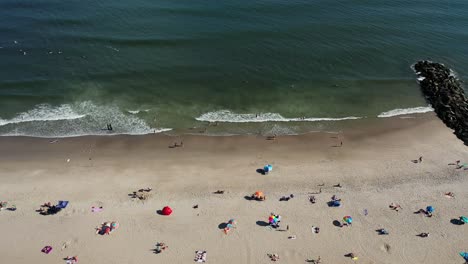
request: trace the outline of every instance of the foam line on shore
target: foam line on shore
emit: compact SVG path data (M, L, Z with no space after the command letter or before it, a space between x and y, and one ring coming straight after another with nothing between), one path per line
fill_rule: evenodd
M413 114L425 113L434 111L434 109L430 106L426 106L428 107L423 107L403 108L399 108L384 112L381 113L377 116L380 118L392 117L397 116Z
M272 122L307 122L328 121L332 121L353 120L360 119L363 117L357 117L353 116L337 118L327 117L320 118L316 117L308 117L290 118L286 118L277 113L270 113L250 114L252 113L242 114L234 113L228 110L222 110L218 111L205 113L195 119L198 121L207 122L214 122L237 123L249 123Z

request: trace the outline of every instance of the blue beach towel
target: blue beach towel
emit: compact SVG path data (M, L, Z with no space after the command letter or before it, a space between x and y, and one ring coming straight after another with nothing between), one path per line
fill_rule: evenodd
M69 202L70 201L59 201L57 206L56 207L64 209L62 208L66 208Z

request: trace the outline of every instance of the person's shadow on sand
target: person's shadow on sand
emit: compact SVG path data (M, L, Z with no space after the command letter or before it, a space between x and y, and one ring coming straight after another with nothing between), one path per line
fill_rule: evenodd
M269 223L268 223L264 221L258 221L255 223L259 226L260 226L264 227L269 226Z
M450 222L455 225L464 225L464 222L458 219L451 219Z

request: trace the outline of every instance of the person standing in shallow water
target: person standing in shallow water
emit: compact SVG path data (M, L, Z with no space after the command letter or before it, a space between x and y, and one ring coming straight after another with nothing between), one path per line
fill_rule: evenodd
M108 131L112 131L113 129L111 124L109 124L111 123L107 124L107 129Z

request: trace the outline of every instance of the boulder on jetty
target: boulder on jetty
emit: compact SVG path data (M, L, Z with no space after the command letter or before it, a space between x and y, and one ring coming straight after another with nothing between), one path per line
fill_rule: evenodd
M466 144L464 145L468 145L468 102L465 96L464 90L459 80L454 75L451 70L442 64L429 61L419 61L414 65L414 69L419 77L418 79L420 84L421 89L427 101L431 104L439 118L450 128L454 130L454 134Z

